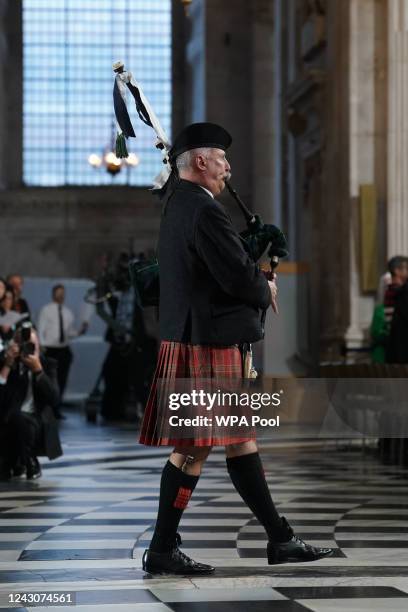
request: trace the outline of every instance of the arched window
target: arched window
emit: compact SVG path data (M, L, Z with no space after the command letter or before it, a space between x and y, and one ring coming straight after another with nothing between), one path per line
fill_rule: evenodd
M100 153L110 144L112 136L113 106L112 98L113 80L112 63L121 58L140 84L170 137L171 111L171 0L23 0L24 86L24 183L33 186L84 185L117 184L150 185L154 176L162 169L161 155L154 147L155 135L152 129L145 126L137 119L132 99L128 104L137 137L128 141L129 149L139 157L140 163L136 168L123 170L113 178L105 170L92 168L87 160L91 153Z

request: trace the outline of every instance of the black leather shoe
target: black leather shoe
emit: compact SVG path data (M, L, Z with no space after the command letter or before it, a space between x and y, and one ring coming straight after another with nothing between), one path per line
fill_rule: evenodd
M179 549L179 545L181 545L181 538L177 532L175 546L171 551L162 553L154 552L148 549L144 552L142 560L142 566L144 571L153 574L170 574L193 575L208 574L213 573L215 568L209 565L196 562L190 558Z
M37 458L35 457L30 457L26 465L26 478L29 480L33 480L41 477L42 473L40 465Z
M308 544L295 535L292 529L284 517L281 517L282 525L286 529L290 539L285 542L275 542L269 541L267 547L267 556L269 565L289 562L314 561L329 556L333 554L333 549L316 547Z

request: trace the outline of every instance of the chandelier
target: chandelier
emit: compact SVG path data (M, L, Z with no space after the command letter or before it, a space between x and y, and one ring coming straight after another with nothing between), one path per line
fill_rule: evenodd
M189 8L192 3L192 0L181 0L182 5L183 4L185 12L185 15L188 16L189 14Z
M110 145L105 148L101 155L92 152L88 157L88 162L93 168L97 169L103 167L107 172L113 176L119 173L124 167L128 167L132 168L137 166L140 160L135 153L129 153L128 157L121 159L116 157L115 150L115 134L116 134L114 121L112 124L112 136Z
M108 148L104 152L101 156L95 153L90 154L88 158L88 162L92 167L97 168L104 167L109 174L114 175L120 172L123 167L136 167L139 163L139 158L134 153L130 153L128 157L124 159L117 158L113 150Z

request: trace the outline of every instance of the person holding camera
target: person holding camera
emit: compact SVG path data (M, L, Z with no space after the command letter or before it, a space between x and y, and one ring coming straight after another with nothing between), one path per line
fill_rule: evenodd
M31 326L25 324L15 332L14 336L2 353L0 364L0 443L2 464L1 475L2 479L7 479L13 476L21 476L25 473L28 480L39 478L41 474L41 468L37 458L37 454L44 454L52 459L62 455L57 422L53 413L53 407L59 402L59 394L56 379L56 365L54 361L40 357L40 349L37 335Z

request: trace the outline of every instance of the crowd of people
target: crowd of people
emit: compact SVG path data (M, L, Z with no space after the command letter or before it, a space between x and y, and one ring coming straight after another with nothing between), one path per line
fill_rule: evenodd
M62 455L57 421L65 419L62 406L73 356L70 344L73 339L87 332L88 322L76 325L74 314L65 304L65 287L60 282L52 287L51 301L43 306L34 320L30 307L23 295L24 280L21 275L13 274L0 279L0 480L16 477L37 478L41 476L41 467L37 456L45 455L52 459ZM100 413L106 422L120 421L126 418L129 399L132 395L138 410L137 418L141 419L149 390L157 355L157 342L146 326L143 312L130 281L128 270L129 256L122 253L112 273L102 275L101 286L96 285L97 291L108 296L106 300L97 301L96 313L106 322L105 338L109 348L98 379L103 382L103 391L100 401Z
M0 478L25 477L30 480L41 476L41 468L37 456L44 455L53 460L62 454L57 421L63 418L61 406L72 358L69 342L74 337L86 332L86 323L77 331L74 327L74 316L71 310L64 305L65 287L59 283L52 288L52 301L41 309L37 321L33 321L29 305L22 295L24 283L21 275L13 274L4 279L0 277Z

